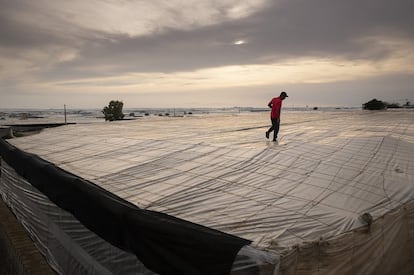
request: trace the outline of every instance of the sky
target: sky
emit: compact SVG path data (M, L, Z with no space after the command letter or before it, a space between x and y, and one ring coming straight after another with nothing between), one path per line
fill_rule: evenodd
M324 106L349 107L360 106L373 98L396 103L414 102L414 0L197 0L87 0L0 0L0 108L58 108L65 105L69 108L101 108L113 100L123 101L124 108L179 107L265 107L271 98L279 95L282 90L289 94L283 106Z

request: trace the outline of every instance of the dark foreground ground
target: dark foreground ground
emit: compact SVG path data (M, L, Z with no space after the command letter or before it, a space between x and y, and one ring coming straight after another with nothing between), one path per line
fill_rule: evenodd
M22 226L6 205L0 197L0 274L5 275L18 275L22 274L35 275L43 275L56 274L50 267L43 256L42 256L33 243Z

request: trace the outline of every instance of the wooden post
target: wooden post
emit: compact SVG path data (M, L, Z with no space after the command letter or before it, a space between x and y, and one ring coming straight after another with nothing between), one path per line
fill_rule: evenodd
M67 123L66 110L66 106L64 103L64 112L65 126Z

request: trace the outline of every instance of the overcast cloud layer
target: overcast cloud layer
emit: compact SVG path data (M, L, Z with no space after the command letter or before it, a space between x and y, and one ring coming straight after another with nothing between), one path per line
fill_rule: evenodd
M158 107L265 106L270 98L285 89L290 96L285 104L299 106L309 105L358 106L373 98L404 103L406 99L414 101L414 2L410 0L278 0L162 1L105 0L101 1L0 0L0 107L46 107L55 108L66 104L75 108L102 107L112 99L123 100L127 107Z

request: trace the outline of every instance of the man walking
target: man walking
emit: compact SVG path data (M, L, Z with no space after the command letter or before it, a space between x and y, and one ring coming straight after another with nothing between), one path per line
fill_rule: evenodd
M280 119L281 110L282 106L282 101L288 96L285 91L281 92L280 96L274 98L268 103L268 107L271 108L271 114L270 112L272 126L266 132L266 138L269 138L271 131L274 131L273 140L274 142L277 141L277 136L279 131Z

